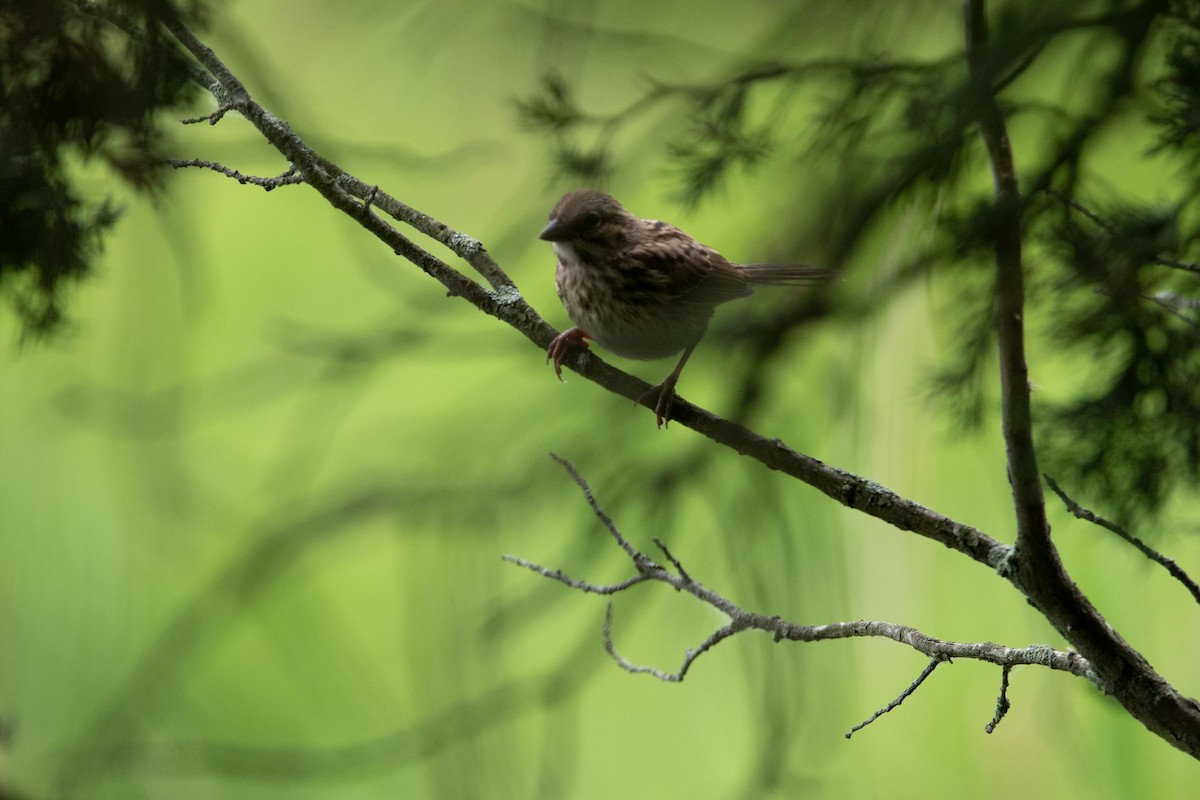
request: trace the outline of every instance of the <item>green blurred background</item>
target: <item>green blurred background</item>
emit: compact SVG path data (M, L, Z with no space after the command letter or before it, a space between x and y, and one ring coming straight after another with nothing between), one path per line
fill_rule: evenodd
M602 650L604 604L501 561L510 552L594 581L620 580L630 571L549 451L574 461L623 531L642 548L660 536L697 579L746 607L806 623L862 618L907 623L942 639L1064 645L1005 582L956 554L853 513L678 426L656 432L650 414L570 374L562 385L529 341L457 300L301 186L265 193L204 171L181 171L155 203L131 197L98 276L72 297L73 329L47 345L5 348L0 376L0 626L1 779L23 797L548 797L1172 797L1195 789L1197 768L1081 680L1028 667L1012 673L1012 712L989 737L1000 671L971 661L942 667L912 699L847 742L842 734L896 696L924 667L925 657L885 640L785 645L748 633L706 655L679 686L620 671ZM945 53L960 47L958 5L925 4L850 28L814 13L803 30L779 26L780 3L297 3L261 0L220 5L205 37L262 102L345 169L484 242L533 305L559 328L567 323L553 290L551 251L535 237L558 194L546 141L521 127L512 103L554 68L600 113L628 105L650 77L683 82L715 78L754 49L796 59L817 41L832 53ZM1002 446L994 426L964 438L927 397L929 370L953 351L953 330L938 319L953 299L935 279L894 299L880 315L793 337L750 424L829 463L861 473L935 509L1010 541L1011 521ZM821 258L819 239L800 253L780 209L812 221L801 182L826 180L838 165L767 161L694 209L672 202L673 177L654 129L680 110L666 106L628 130L611 190L634 212L671 220L736 259ZM1127 548L1050 506L1066 565L1109 620L1186 694L1200 686L1195 614L1182 590ZM625 657L669 670L723 620L663 587L643 586L615 599L614 640ZM233 114L219 123L178 129L172 155L216 160L246 173L273 175L287 167ZM727 364L741 352L718 335L698 350L680 384L683 395L720 413L730 410ZM903 216L846 285L862 286L910 233ZM1157 540L1185 567L1200 565L1200 542L1193 536ZM1062 378L1034 343L1032 377L1050 392ZM654 382L670 366L617 363ZM94 196L119 191L94 172ZM15 323L3 319L0 340L17 341Z

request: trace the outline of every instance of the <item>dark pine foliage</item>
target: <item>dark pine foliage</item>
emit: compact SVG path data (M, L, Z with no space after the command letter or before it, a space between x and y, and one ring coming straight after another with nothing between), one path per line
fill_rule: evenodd
M181 106L188 98L191 85L187 63L163 26L186 15L193 20L200 10L194 3L184 10L165 0L124 0L105 4L103 11L89 3L60 0L0 0L0 298L20 317L24 336L44 336L60 329L66 317L64 305L68 288L88 274L104 236L119 216L111 201L88 202L72 181L72 163L93 160L103 161L122 181L139 191L152 191L161 184L156 111Z

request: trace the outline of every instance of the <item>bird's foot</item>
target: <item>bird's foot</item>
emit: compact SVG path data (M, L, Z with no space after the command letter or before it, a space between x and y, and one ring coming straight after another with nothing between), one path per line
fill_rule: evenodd
M659 429L669 425L675 394L675 381L664 381L663 383L653 386L638 398L637 403L643 405L649 405L653 400L656 419L656 424Z
M555 373L559 380L563 381L561 373L563 362L573 346L580 346L587 350L588 346L586 339L590 338L586 332L577 327L572 327L555 337L550 343L547 350L547 362L553 362Z

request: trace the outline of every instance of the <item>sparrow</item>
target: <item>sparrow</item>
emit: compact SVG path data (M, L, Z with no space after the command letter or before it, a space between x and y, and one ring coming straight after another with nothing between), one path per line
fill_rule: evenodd
M800 264L736 264L667 222L636 217L609 195L587 188L566 193L554 207L539 238L551 243L557 258L555 280L558 294L574 326L558 335L548 346L547 357L561 381L562 363L574 346L587 347L589 338L619 356L639 360L656 360L682 353L676 365L663 382L642 395L641 403L658 396L654 407L658 428L669 423L676 385L684 365L704 335L717 305L750 295L755 284L797 284L825 279L828 271Z

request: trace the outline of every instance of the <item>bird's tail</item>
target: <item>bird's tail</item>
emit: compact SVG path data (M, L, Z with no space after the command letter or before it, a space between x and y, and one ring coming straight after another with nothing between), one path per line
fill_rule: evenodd
M753 284L809 284L828 280L834 275L834 271L805 265L756 263L752 264L739 264L738 268L749 282Z

